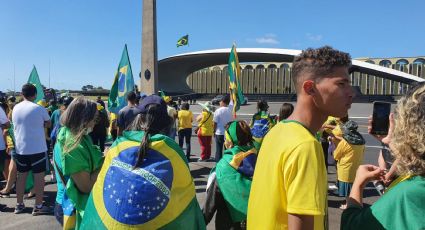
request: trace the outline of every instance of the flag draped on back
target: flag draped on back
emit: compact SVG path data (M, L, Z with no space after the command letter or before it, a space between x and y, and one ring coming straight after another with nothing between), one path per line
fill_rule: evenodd
M86 207L81 229L93 229L93 225L98 229L205 229L204 219L196 198L194 183L183 151L174 141L167 137L159 134L148 137L151 143L148 151L141 166L134 168L137 158L140 142L143 136L143 131L129 131L115 141L109 150Z
M33 84L36 87L37 91L37 95L35 101L34 99L34 103L38 103L40 101L44 98L44 93L42 85L40 81L39 76L38 74L35 66L34 65L30 75L27 83Z
M234 104L233 107L233 115L236 119L236 113L239 109L241 104L243 104L245 101L239 79L241 74L240 69L240 67L235 45L233 45L230 53L228 65L229 76L229 80L230 96Z
M186 45L188 45L189 35L184 35L186 36L181 37L177 42L176 46L178 47Z
M111 88L108 100L108 107L109 111L114 113L118 113L120 109L127 105L126 97L129 92L134 90L134 81L130 62L127 49L127 45L125 45L122 55L114 80L113 84Z
M215 172L218 185L226 203L230 214L234 222L239 222L247 219L247 210L249 195L257 157L257 150L252 146L238 146L237 136L236 132L237 122L232 122L225 134L226 141L232 142L234 146L231 148L224 151L222 159L216 164Z

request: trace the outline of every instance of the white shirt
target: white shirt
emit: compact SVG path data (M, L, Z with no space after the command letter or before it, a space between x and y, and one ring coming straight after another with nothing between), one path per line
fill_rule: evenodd
M172 118L172 126L173 126L172 128L176 129L176 120L177 112L175 108L171 106L167 105L167 111L168 115Z
M3 125L9 122L9 120L6 115L4 110L1 107L0 109L0 125ZM0 138L0 150L4 150L6 149L6 145L3 137L3 130L4 129L0 128L1 133Z
M45 139L44 124L45 122L51 120L46 109L32 102L25 100L14 107L12 114L12 119L14 127L15 145L16 153L22 155L30 155L45 152L47 151L46 138Z
M229 107L221 107L217 109L214 113L213 121L216 123L216 127L215 134L218 135L224 135L225 133L225 125L231 121L233 121L233 118L231 105L227 106Z

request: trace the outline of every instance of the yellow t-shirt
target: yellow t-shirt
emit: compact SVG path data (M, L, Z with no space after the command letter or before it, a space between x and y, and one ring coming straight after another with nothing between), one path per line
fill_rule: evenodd
M182 110L178 111L178 130L184 129L187 128L192 128L193 114L190 110Z
M339 143L334 151L334 158L338 161L337 166L337 170L338 180L344 182L353 183L355 178L356 172L360 164L362 163L364 154L365 146L363 145L350 145L347 141L343 139Z
M117 123L116 125L117 119L117 114L111 112L110 115L110 122L109 131L113 130L111 129L116 129L116 127Z
M284 123L280 122L268 133L263 141L258 157L255 170L249 199L247 221L247 225L248 229L288 229L288 213L314 216L314 229L325 229L325 216L327 212L327 176L321 144L317 140L308 130L299 123L295 121L285 121Z
M200 122L199 120L198 128L200 124L201 126L199 130L201 136L213 136L214 131L213 124L213 114L205 111L202 111L202 118Z
M333 130L332 129L332 133L334 136L341 137L342 137L343 134L341 126L344 124L340 123L337 123L337 124Z

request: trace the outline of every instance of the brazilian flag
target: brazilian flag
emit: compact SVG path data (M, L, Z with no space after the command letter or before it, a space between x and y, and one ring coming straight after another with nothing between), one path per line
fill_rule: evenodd
M238 222L246 220L248 203L252 180L257 157L257 150L251 146L236 146L225 151L221 160L217 164L215 169L217 183L222 193L233 222Z
M143 136L143 131L129 131L115 141L107 153L106 158L88 201L82 223L81 229L206 229L203 216L196 198L194 183L184 153L174 141L167 137L159 134L149 137L150 147L141 166L134 169L141 140Z
M33 84L36 87L37 91L37 95L35 100L34 101L36 104L44 98L44 93L42 85L40 81L39 76L37 70L35 66L34 65L28 80L27 83Z
M229 80L230 96L234 104L233 107L233 115L235 119L236 117L236 113L239 109L241 105L245 103L245 99L243 95L242 88L240 84L240 80L241 72L238 58L235 45L233 45L230 54L228 63L229 69L228 67L229 75Z
M118 114L119 110L127 105L127 101L126 97L129 92L134 90L134 81L130 62L127 49L127 45L125 45L122 55L114 80L113 84L111 88L108 100L108 107L109 111Z
M189 37L189 35L184 35L186 36L181 37L177 42L176 46L178 47L186 45L188 45Z

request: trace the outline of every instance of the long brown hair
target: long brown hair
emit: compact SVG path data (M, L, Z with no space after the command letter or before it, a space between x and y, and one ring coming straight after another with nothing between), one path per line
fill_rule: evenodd
M85 134L86 133L88 124L94 120L96 116L97 111L97 107L95 102L90 100L83 97L79 97L73 101L61 116L60 121L62 126L69 128L72 135L72 138L65 139L65 144L63 148L65 153L69 152L78 146L78 145Z
M136 162L134 168L140 167L147 153L149 148L150 142L149 138L153 135L160 133L163 134L167 134L169 130L172 123L172 118L162 109L160 105L156 104L151 104L147 106L147 112L138 115L135 120L131 125L130 130L144 131L143 137L142 137L138 154Z

